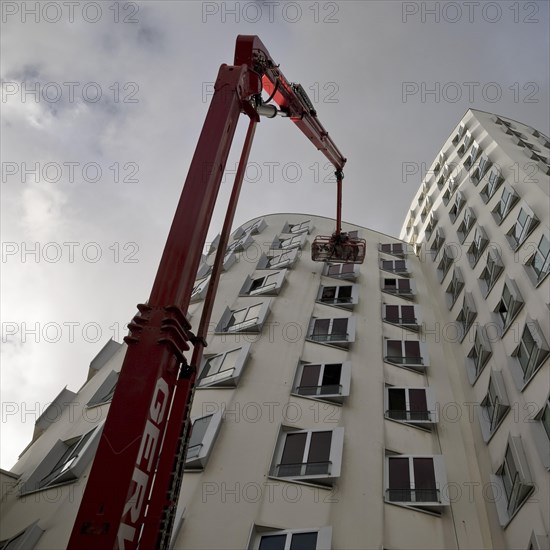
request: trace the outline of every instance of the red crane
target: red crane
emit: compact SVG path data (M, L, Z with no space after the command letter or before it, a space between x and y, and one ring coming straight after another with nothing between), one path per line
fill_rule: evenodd
M365 254L365 240L351 238L341 231L341 189L345 159L317 118L313 105L300 85L289 83L257 36L239 35L237 39L234 64L220 66L211 102L176 211L148 302L138 305L138 313L129 325L128 345L118 382L68 545L71 550L95 550L99 548L141 549L168 548L182 479L189 428L189 416L195 379L206 343L207 329L240 190L259 116L288 116L335 167L338 189L336 230L332 237L318 237L312 245L312 258L318 261L362 262ZM242 112L249 116L249 123L198 329L193 333L186 314L218 192L239 117ZM189 364L183 353L190 349L189 342L195 347ZM262 98L262 89L270 96L266 102Z

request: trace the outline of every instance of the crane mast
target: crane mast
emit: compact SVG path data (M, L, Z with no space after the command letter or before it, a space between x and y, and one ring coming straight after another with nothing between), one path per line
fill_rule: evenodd
M331 237L317 237L312 244L312 258L317 261L362 262L365 254L365 240L351 238L341 231L341 189L345 159L318 119L314 108L302 87L287 80L259 38L251 35L238 35L233 65L221 64L218 74L211 103L193 157L148 301L138 305L138 312L128 326L127 349L116 388L68 545L69 550L95 550L99 548L137 549L168 548L182 480L189 429L189 416L197 370L201 362L214 300L247 162L260 115L268 117L283 116L290 118L313 144L334 165L338 189L336 231ZM194 333L186 316L197 271L230 149L241 112L248 116L249 123L214 263L199 325ZM193 350L190 362L185 355L192 344ZM262 98L262 90L270 96L266 102Z

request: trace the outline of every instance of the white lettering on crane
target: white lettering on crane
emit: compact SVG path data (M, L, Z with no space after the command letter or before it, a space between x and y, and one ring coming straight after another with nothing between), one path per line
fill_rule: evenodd
M160 431L159 426L164 419L168 404L169 390L168 383L162 378L158 378L149 410L149 414L142 437L136 464L133 472L132 479L134 486L132 493L124 506L123 517L117 536L117 544L119 549L124 549L126 541L133 542L136 534L136 524L140 518L155 459L157 446L160 439ZM130 512L129 523L127 516Z

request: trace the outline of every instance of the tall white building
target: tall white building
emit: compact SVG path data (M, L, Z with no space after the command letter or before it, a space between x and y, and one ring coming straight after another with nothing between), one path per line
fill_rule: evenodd
M194 397L193 424L172 547L198 549L503 549L548 550L550 506L549 347L549 241L548 140L530 127L482 112L469 111L443 147L417 193L399 239L346 223L343 228L367 240L367 255L363 265L313 263L309 246L316 235L331 235L335 221L304 214L277 214L254 219L234 231L225 259L205 357ZM33 439L11 472L2 472L1 548L65 548L126 348L110 340L91 363L88 378L78 393L64 389L38 420ZM189 313L192 324L199 320L216 243L200 269Z

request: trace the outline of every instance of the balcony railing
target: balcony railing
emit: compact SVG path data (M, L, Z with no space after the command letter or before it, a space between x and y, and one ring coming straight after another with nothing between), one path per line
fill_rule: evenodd
M266 293L266 292L275 290L277 287L277 283L270 283L272 284L264 285L260 286L249 292L249 295L252 296L259 294Z
M414 325L414 326L418 325L417 320L415 317L389 317L387 316L383 319L386 321L394 324L407 325Z
M210 375L204 377L200 380L199 385L205 385L220 381L226 379L231 379L235 370L236 369L232 368L231 369L227 369L214 374Z
M196 458L200 455L201 448L203 447L203 443L200 443L195 445L188 447L186 458L187 461Z
M419 365L423 365L424 363L423 357L419 356L386 356L385 359L389 362L397 364Z
M388 266L384 266L383 264L382 268L383 270L394 273L400 273L400 274L404 273L408 273L409 269L405 266L394 266L396 265Z
M424 421L428 421L428 422L432 420L431 411L421 411L399 410L387 410L386 413L387 418L395 420L405 421L409 422Z
M257 327L259 323L259 316L254 318L245 320L239 323L232 325L227 326L225 330L227 332L232 332L241 331L247 328Z
M321 297L321 301L322 303L331 304L351 304L352 300L351 296L347 296L349 297L335 297L329 298Z
M511 515L517 508L520 501L521 494L520 493L521 482L518 471L516 472L509 488L504 484L505 489L508 502L508 511Z
M412 295L413 293L411 289L400 289L395 287L389 286L383 287L383 289L386 292L398 295Z
M393 502L422 503L436 503L440 502L440 491L435 488L391 488L386 490L387 501Z
M342 390L342 386L338 384L330 384L332 385L310 386L298 386L295 391L300 395L305 395L309 396L312 395L316 396L325 395L340 395Z
M271 474L276 477L296 477L301 476L324 475L329 475L331 472L332 461L326 461L324 462L292 463L290 464L280 464L274 467Z
M332 342L337 341L339 342L344 341L348 341L348 334L317 333L313 333L308 337L312 340L318 342Z

